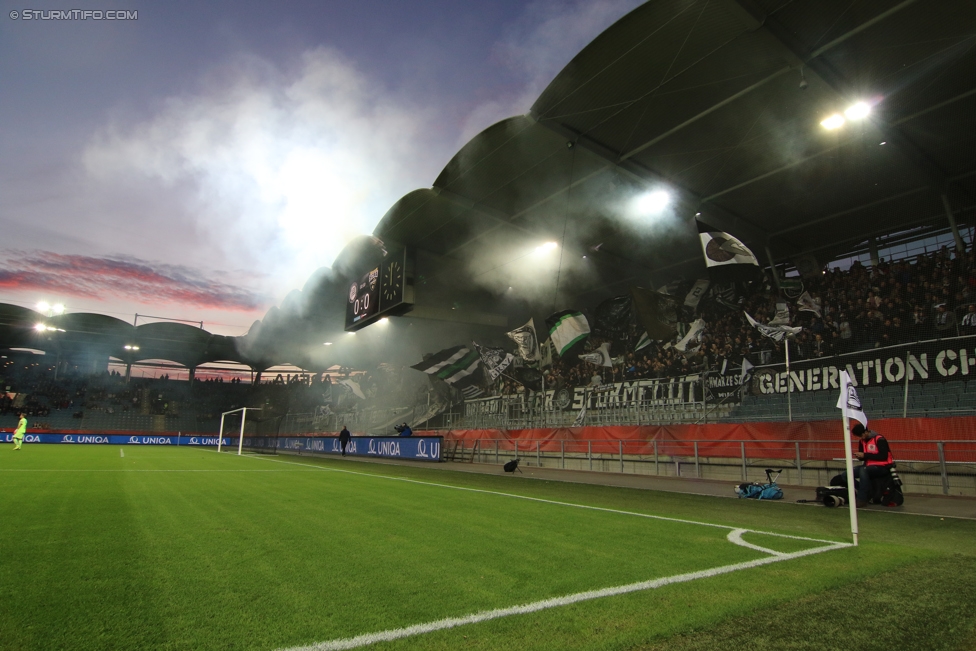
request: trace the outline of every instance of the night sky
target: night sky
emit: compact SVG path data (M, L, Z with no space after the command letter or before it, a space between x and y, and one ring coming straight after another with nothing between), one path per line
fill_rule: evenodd
M603 30L640 3L634 0L448 2L434 1L127 2L59 5L0 0L0 297L0 301L33 307L39 300L64 303L69 311L103 312L131 321L135 312L204 321L209 331L238 335L320 267L329 265L350 237L370 232L399 196L430 184L455 152L474 135L500 119L527 112L536 97L571 58ZM23 11L53 9L136 10L137 20L24 20Z

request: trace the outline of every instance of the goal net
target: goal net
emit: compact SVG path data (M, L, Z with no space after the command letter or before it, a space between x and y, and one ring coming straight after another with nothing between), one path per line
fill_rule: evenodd
M239 408L221 414L218 451L228 451L242 454L245 450L253 453L276 454L278 446L278 425L281 419L261 419L261 408Z

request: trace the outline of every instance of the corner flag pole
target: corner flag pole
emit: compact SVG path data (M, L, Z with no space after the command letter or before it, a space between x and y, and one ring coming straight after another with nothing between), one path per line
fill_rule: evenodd
M850 509L851 530L853 538L854 547L858 545L858 523L856 507L856 494L854 481L853 462L852 458L853 456L849 425L849 419L845 411L842 416L845 446L846 468L848 491L848 501Z

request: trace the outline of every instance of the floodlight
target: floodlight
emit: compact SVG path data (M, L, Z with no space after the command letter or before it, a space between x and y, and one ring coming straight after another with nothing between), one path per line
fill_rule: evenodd
M858 120L867 117L871 111L870 105L865 102L857 102L844 111L844 115L850 120Z
M670 202L671 198L669 193L663 190L655 190L639 196L635 201L635 207L639 214L646 215L660 213Z
M544 254L554 249L558 246L556 242L551 241L542 244L536 247L534 251L537 254Z
M64 305L59 303L52 306L52 311L55 315L59 315L64 313L65 309Z
M846 122L843 116L839 114L833 114L819 123L826 129L829 130L834 130L843 126Z
M332 344L332 342L324 342L323 346L324 345L327 346L331 346Z
M46 301L42 301L37 303L36 307L39 312L45 313L49 311L51 307Z
M41 323L37 323L34 327L35 330L39 332L43 332L47 330L47 326L45 324Z
M387 324L389 321L388 317L384 317L378 320L379 325L380 324Z

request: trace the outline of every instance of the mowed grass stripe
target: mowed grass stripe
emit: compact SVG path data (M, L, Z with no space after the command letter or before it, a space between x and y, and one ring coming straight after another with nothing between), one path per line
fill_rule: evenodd
M402 477L355 471L332 467L325 467L292 461L287 461L270 457L254 457L277 463L314 467L324 471L343 473L417 484L445 489L467 491L509 498L520 499L566 507L600 511L617 515L632 516L721 529L739 529L736 525L731 525L630 511L542 498L514 493L426 481ZM749 529L747 531L770 536L793 539L799 541L833 544L838 541Z
M69 631L94 640L126 640L132 647L181 648L268 648L386 629L618 584L750 560L758 554L724 543L722 531L621 517L609 512L557 509L543 502L500 500L493 494L438 490L428 486L339 473L294 472L242 476L231 473L73 473L54 475L6 474L0 477L5 495L14 497L0 508L6 526L0 534L5 550L16 543L29 551L46 544L58 549L50 555L25 554L21 563L3 562L2 603L19 603L25 618L0 631L2 648L52 648L23 632L32 630ZM173 465L225 467L243 460L195 451L155 459L148 448L118 458L114 449L37 447L31 450L48 465L104 467L112 463L144 467ZM83 604L114 604L105 608L72 608L79 598ZM47 602L43 619L32 619L41 600ZM654 552L666 546L674 550L665 556ZM80 636L71 647L87 648ZM57 575L58 589L48 583ZM77 563L64 562L69 553Z
M777 554L752 561L620 586L588 591L511 607L482 612L459 618L450 618L409 627L366 634L347 639L327 641L311 645L280 650L278 651L339 651L363 647L381 642L394 641L508 617L521 616L554 608L558 608L593 600L619 596L714 577L834 550L846 548L849 544L838 544L786 554Z

